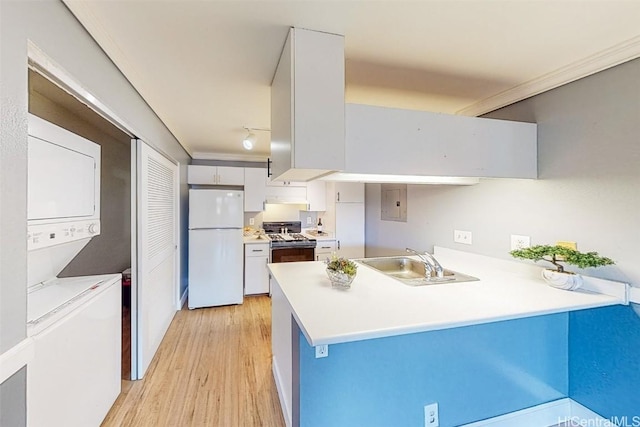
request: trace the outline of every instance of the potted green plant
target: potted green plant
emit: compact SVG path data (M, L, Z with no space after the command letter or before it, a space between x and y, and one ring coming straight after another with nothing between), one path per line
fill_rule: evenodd
M357 265L352 261L342 257L338 257L333 253L331 259L327 258L326 262L327 266L326 270L331 282L333 288L337 288L346 289L350 288L351 284L357 273Z
M510 254L516 258L532 260L536 262L541 261L545 261L554 265L555 269L546 269L542 271L542 277L552 286L563 289L572 290L579 288L582 283L582 276L565 270L564 264L574 265L580 268L598 267L615 264L610 258L600 256L597 252L588 252L584 253L574 249L562 246L540 245L530 247L511 251Z

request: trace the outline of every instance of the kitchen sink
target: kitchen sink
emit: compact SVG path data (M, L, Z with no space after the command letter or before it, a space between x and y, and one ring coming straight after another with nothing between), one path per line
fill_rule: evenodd
M453 271L444 268L444 277L440 278L436 277L434 272L429 280L425 276L425 266L423 262L407 257L381 257L379 258L368 258L355 260L359 263L363 264L377 270L406 284L412 286L417 286L448 283L456 283L480 280L478 278Z

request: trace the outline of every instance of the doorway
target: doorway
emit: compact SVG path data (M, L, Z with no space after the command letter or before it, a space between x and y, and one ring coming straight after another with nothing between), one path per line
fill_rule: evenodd
M36 71L29 69L29 112L58 126L92 141L101 146L101 234L93 238L81 252L59 273L59 277L85 276L102 274L121 273L130 268L132 264L131 242L132 238L131 211L131 137L64 90ZM131 331L130 286L122 286L122 379L131 379Z

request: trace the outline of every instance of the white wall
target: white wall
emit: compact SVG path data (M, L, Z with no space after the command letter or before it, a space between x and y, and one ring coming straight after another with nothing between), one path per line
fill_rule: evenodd
M29 39L59 66L72 76L87 90L124 120L133 125L135 134L163 151L181 164L181 179L184 183L181 188L182 236L182 281L186 284L186 244L187 204L186 167L190 157L145 102L62 3L58 0L28 1L2 0L0 6L0 148L0 352L4 353L25 337L26 301L26 156L27 134L27 42ZM1 425L23 425L25 420L24 410L19 409L24 401L24 374L20 380L2 383L0 408L6 408L11 401L16 409L8 422L4 410L0 417Z
M366 192L366 254L372 256L401 253L406 246L427 250L437 245L509 259L510 234L530 235L532 244L553 244L559 240L577 241L579 250L598 252L615 260L618 265L589 271L588 274L640 284L640 265L637 260L640 237L640 116L640 60L635 60L491 113L488 117L534 122L538 122L538 146L539 180L483 179L478 185L469 187L424 186L413 185L408 187L408 222L402 223L380 220L380 185L368 184ZM453 229L473 231L473 246L453 243Z

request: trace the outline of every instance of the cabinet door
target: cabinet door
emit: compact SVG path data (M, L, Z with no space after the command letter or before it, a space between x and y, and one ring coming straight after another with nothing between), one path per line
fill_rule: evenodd
M199 165L188 165L188 176L187 180L188 184L202 184L215 185L217 182L217 167L213 166Z
M239 186L244 185L244 168L201 165L188 165L188 184L219 185L230 185Z
M244 185L244 168L238 167L227 167L217 166L217 173L218 174L217 181L217 185L234 185L239 186Z
M326 211L326 183L323 181L311 181L307 183L307 199L309 203L309 211Z
M335 187L335 202L358 203L364 203L364 196L365 192L363 183L343 182L336 182Z
M337 256L351 259L364 257L364 203L336 203L336 220L335 229L337 249Z
M244 168L244 212L259 212L264 210L264 203L266 199L266 169L262 168Z
M269 294L269 272L267 267L268 261L268 256L247 256L245 259L245 295L260 294Z

